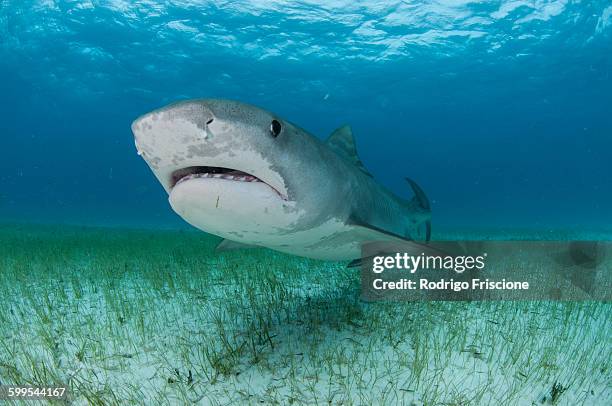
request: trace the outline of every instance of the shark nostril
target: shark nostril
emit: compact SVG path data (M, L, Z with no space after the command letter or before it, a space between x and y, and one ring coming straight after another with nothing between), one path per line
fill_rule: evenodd
M206 125L210 125L214 120L215 119L211 118L206 122Z

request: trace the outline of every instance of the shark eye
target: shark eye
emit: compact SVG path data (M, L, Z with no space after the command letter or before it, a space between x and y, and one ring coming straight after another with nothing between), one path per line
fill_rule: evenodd
M282 127L281 123L280 122L276 120L272 120L270 127L270 131L273 136L276 137L281 133Z

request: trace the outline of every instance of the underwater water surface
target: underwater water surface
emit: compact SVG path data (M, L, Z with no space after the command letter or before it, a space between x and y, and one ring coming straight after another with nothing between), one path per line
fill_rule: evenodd
M240 0L199 1L179 0L0 0L0 385L67 385L73 404L231 405L235 404L432 405L608 405L612 403L612 305L608 302L507 301L371 303L360 300L360 273L343 262L316 261L262 249L216 253L220 238L192 229L171 210L166 194L136 150L130 124L140 115L181 99L212 97L239 100L272 111L322 139L344 123L352 126L361 160L377 180L402 197L412 196L404 177L415 179L431 200L434 239L446 240L612 240L612 6L609 1L531 0L402 0L398 1Z

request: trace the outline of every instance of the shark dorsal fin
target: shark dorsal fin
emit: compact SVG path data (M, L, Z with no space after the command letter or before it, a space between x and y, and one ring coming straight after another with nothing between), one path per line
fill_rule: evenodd
M356 165L362 172L371 177L372 175L366 170L357 153L355 142L352 132L351 127L347 125L344 125L331 133L326 142L331 149L339 155L344 157Z

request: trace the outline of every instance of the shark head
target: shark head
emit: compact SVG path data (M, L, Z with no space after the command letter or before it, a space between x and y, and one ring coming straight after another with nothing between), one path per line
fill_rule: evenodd
M282 239L284 234L295 230L297 224L306 229L317 221L317 210L310 210L325 204L325 165L313 171L313 162L320 160L321 142L304 131L270 112L250 105L228 100L201 99L176 103L146 114L133 122L132 127L138 152L147 163L168 194L172 209L189 223L205 231L236 241L254 244L271 243L265 239ZM322 192L314 195L312 190Z

